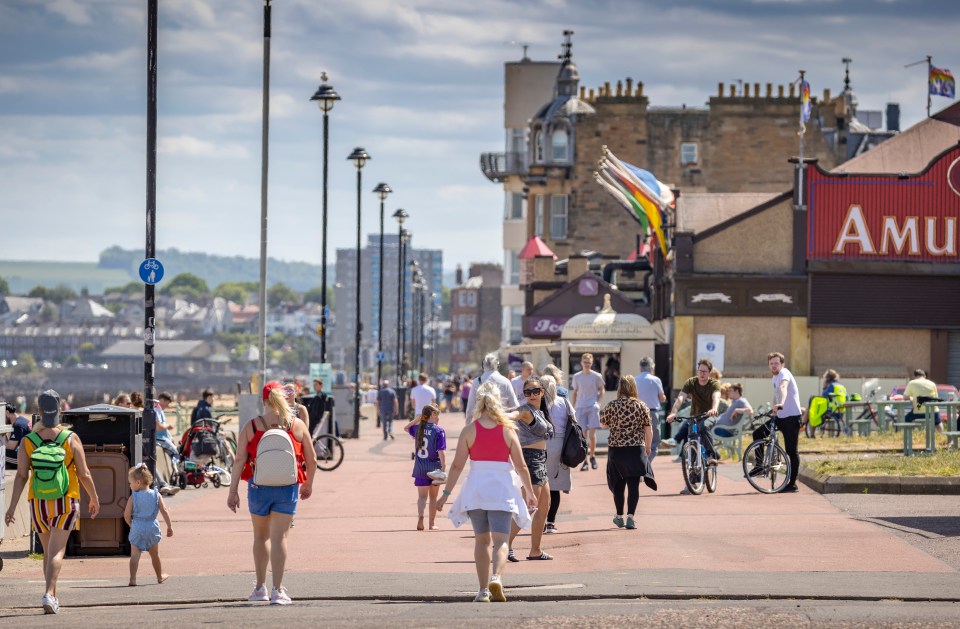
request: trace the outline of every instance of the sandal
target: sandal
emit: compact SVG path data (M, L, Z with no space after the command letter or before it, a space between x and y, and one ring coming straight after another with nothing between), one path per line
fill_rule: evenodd
M535 556L528 556L526 560L553 560L553 557L545 552L542 551L539 555Z

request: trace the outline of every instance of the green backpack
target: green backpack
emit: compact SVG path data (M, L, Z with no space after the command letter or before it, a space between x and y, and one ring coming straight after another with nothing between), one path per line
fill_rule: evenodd
M62 430L57 436L55 440L42 440L37 433L30 433L26 436L34 446L30 459L33 472L31 487L36 500L55 500L65 496L69 487L69 473L65 462L66 452L63 445L73 433L68 430Z

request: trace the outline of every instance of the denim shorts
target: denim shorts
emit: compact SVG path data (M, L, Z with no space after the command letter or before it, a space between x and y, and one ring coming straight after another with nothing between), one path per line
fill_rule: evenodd
M295 515L299 492L299 483L285 486L260 486L250 482L248 486L248 504L250 513L259 516L268 516L272 512Z

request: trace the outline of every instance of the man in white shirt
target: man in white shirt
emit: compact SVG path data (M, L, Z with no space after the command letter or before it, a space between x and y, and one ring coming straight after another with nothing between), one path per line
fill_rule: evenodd
M791 475L788 485L782 489L780 493L793 493L798 491L796 481L800 465L798 445L801 417L800 399L797 383L793 375L785 366L784 354L777 352L768 354L768 364L773 377L773 408L776 413L776 427L783 436L785 449L791 464ZM753 434L754 441L765 438L770 434L766 424L756 430Z
M521 374L511 379L510 381L517 399L520 400L524 399L522 392L524 383L533 374L534 368L532 363L528 361L522 363L521 368Z
M410 398L414 405L414 418L418 417L421 413L423 407L429 404L436 405L437 395L434 388L426 384L428 379L427 375L421 372L418 378L419 384L410 390Z
M605 384L603 376L599 373L591 369L593 362L593 356L589 353L583 353L581 360L582 371L574 375L571 379L571 401L574 406L577 419L583 429L587 432L589 443L589 459L582 464L581 471L598 468L595 455L596 447L596 431L600 428L599 413L599 404L602 399Z
M649 460L653 461L656 456L658 447L661 440L660 425L661 418L660 413L661 405L666 399L661 379L653 374L655 366L652 357L645 356L641 359L639 364L641 372L635 379L639 398L650 410L653 432L653 436Z
M495 353L490 353L484 357L483 364L484 372L473 381L466 407L466 423L473 422L476 403L476 393L480 387L489 382L494 384L500 389L501 403L505 410L515 409L519 405L518 400L513 388L511 381L497 371L499 366L499 359Z

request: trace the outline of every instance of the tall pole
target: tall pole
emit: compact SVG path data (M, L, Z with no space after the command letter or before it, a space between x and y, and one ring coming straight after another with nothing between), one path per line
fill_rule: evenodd
M930 90L930 77L932 70L932 55L927 55L926 57L928 73L927 71L927 90L926 88L927 96L927 117L930 118L932 100L932 96Z
M401 374L404 359L406 355L406 284L407 250L409 235L409 231L402 230L401 244L400 287L400 335L399 339L401 360Z
M327 349L326 342L328 309L327 304L327 255L328 213L328 164L329 142L329 112L325 110L323 114L323 157L322 180L322 205L321 286L321 348L320 363L327 363Z
M147 126L146 149L146 236L145 257L149 259L155 257L157 122L157 47L158 25L158 0L148 0L147 65ZM156 397L154 375L155 312L155 286L151 283L145 283L144 304L144 396L145 405L142 427L143 445L143 459L153 475L156 471L155 448L156 423L154 406Z
M420 305L419 310L420 314L419 335L420 339L418 345L418 359L419 371L426 371L425 366L425 330L426 314L425 305L426 289L425 278L422 278L420 289Z
M260 387L266 383L266 341L267 289L266 285L267 275L268 204L269 100L270 76L271 0L264 0L264 28L262 94L262 125L261 150L262 154L261 179L261 214L259 288L259 361Z
M357 146L348 158L353 161L357 169L357 213L356 246L355 317L355 359L354 382L354 438L358 438L360 430L360 397L361 375L360 364L362 333L361 306L362 261L361 224L361 203L362 169L366 161L370 158L364 149Z
M376 387L379 388L382 381L383 349L383 292L384 256L384 210L385 200L391 190L387 184L381 182L374 190L379 196L380 200L380 221L379 244L379 266L378 279L379 283L378 302L377 335L377 374Z
M398 267L397 290L397 322L396 345L396 372L397 386L403 386L402 371L402 354L403 348L401 339L402 335L402 311L403 293L404 273L403 250L403 234L404 232L401 221L398 233L398 244L397 259Z

